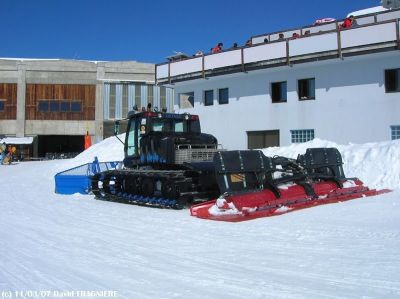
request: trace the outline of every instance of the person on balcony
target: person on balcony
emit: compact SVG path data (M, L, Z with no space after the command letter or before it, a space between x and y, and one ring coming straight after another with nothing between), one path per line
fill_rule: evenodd
M221 42L217 44L212 50L212 54L219 53L222 51L223 43L222 44Z
M245 46L248 47L252 46L252 40L250 39L246 41Z
M292 35L292 39L296 39L301 37L300 36L298 33L294 32Z
M343 23L341 24L341 28L343 29L347 29L352 27L354 24L355 20L353 15L350 15L349 17L345 19Z
M279 41L283 41L284 39L284 34L283 33L279 33L278 38Z

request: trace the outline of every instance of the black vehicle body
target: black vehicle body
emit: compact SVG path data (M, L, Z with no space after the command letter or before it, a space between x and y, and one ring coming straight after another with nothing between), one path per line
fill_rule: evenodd
M218 186L216 182L213 158L218 149L217 139L212 135L202 133L199 119L197 115L166 113L149 111L136 113L132 110L128 115L128 123L125 137L123 169L107 171L95 175L92 180L92 190L96 197L109 200L125 201L148 205L172 207L180 207L192 202L208 200L219 195Z

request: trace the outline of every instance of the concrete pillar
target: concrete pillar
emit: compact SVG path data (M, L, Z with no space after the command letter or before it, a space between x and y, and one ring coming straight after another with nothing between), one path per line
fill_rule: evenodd
M97 68L97 77L96 92L95 115L95 139L94 141L92 137L92 141L97 142L103 140L103 134L104 114L104 100L103 96L104 92L104 82L105 81L101 80L105 78L105 67L98 63Z
M33 140L33 153L30 154L34 157L38 157L38 138L36 135Z
M25 135L25 122L26 90L26 68L24 64L20 63L18 65L18 69L17 102L17 113L16 136L19 137L24 137Z

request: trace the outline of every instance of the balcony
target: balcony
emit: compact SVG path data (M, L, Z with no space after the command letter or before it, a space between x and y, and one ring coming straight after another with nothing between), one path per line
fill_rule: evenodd
M217 54L208 54L197 57L193 57L176 61L172 61L156 65L156 80L158 84L171 84L178 82L240 72L246 72L254 70L319 60L338 58L343 59L344 57L391 50L400 50L400 29L399 25L400 9L369 15L356 18L358 26L350 29L340 29L340 21L314 26L305 27L298 29L288 30L277 33L267 34L252 37L253 46L227 50ZM286 36L290 36L295 32L302 36L302 38L278 40L278 34L282 33ZM270 42L264 44L264 38L268 38ZM311 33L306 36L302 35L306 31Z

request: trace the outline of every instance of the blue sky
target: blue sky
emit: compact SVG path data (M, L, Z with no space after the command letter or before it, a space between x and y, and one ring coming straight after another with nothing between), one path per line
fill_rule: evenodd
M0 0L0 26L1 30L0 57L47 58L57 58L91 60L133 60L156 63L165 61L165 57L176 51L192 54L199 50L207 51L221 40L226 47L230 47L235 41L241 46L250 36L312 24L315 19L326 17L344 18L349 12L379 5L380 0L306 0L302 1L290 0L283 1L261 0L207 0L195 1L171 0L167 1L157 0L24 0Z

